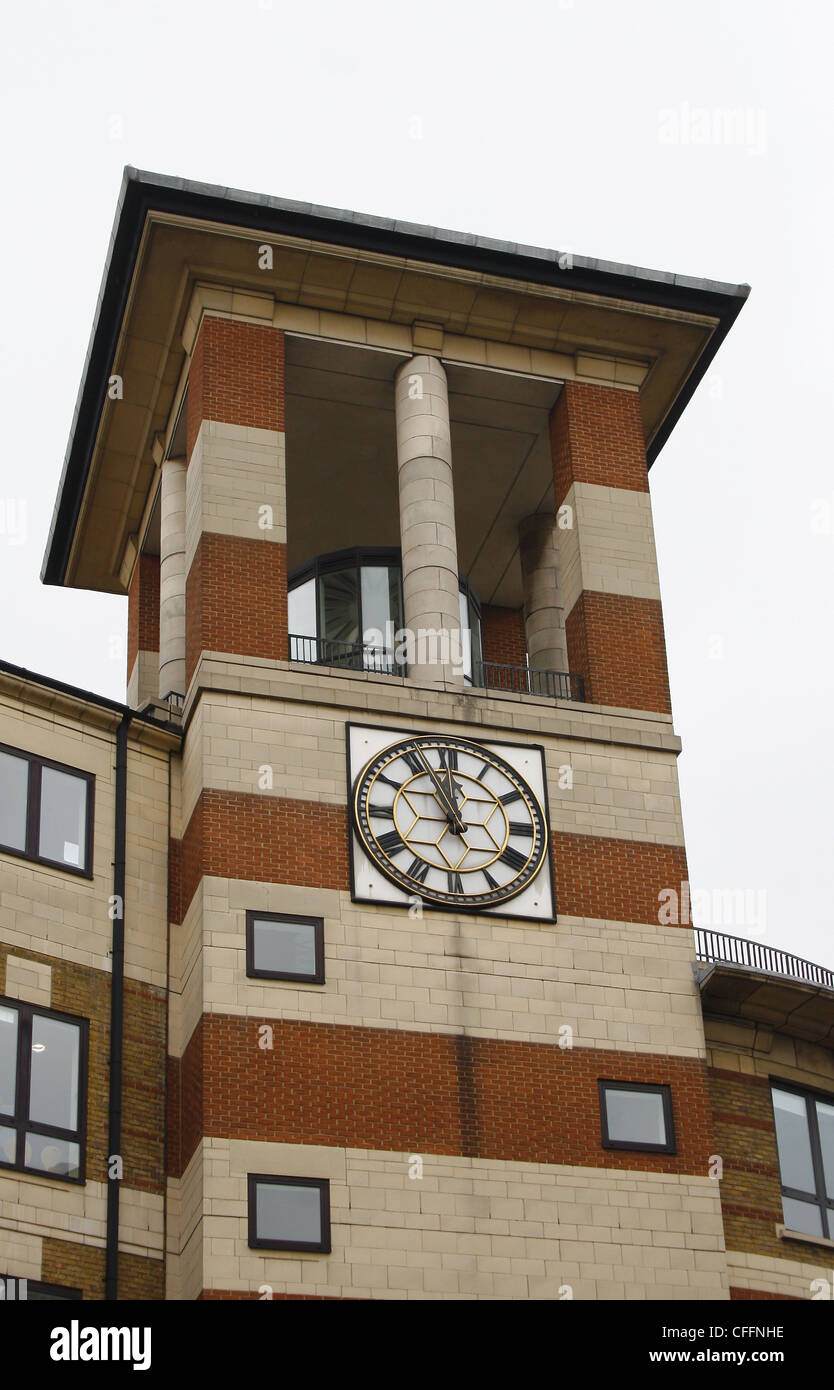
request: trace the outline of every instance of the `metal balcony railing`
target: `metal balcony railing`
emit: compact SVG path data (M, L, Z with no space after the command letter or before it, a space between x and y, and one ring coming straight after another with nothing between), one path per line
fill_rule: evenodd
M491 662L482 662L475 665L471 688L537 695L549 698L578 701L584 701L584 682L580 675ZM331 640L290 634L289 639L289 657L291 661L387 675L405 676L408 670L391 649L375 648L361 644L347 644Z
M746 939L696 927L694 931L697 959L706 962L723 962L735 964L768 973L820 985L834 990L834 971L776 948Z
M556 699L584 701L584 681L579 675L548 670L537 670L524 666L515 666L502 663L482 662L476 667L474 684L485 689L535 695Z
M289 635L289 661L321 665L328 667L371 672L387 675L405 675L405 669L396 659L394 651L358 644L348 644L326 639Z

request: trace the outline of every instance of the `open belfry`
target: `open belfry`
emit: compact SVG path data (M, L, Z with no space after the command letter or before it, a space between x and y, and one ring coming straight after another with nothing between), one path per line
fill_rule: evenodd
M44 582L129 597L125 704L4 664L0 668L0 1256L9 1298L700 1299L801 1295L834 1240L834 1103L806 1101L802 1085L833 1091L831 981L797 982L783 1013L790 1041L761 1061L754 971L710 975L710 1058L700 990L718 953L698 952L688 914L664 909L686 895L687 873L648 472L742 306L748 290L126 170L43 571ZM809 1185L789 1180L784 1157L805 1122L813 1152ZM746 1188L744 1114L753 1093L763 1118ZM783 1076L782 1110L769 1111L771 1075ZM778 1033L772 990L765 1022ZM726 1181L741 1184L725 1213Z

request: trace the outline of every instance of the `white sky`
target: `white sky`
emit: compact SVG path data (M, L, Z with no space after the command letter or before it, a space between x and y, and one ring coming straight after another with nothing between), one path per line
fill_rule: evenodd
M654 467L651 478L676 726L685 744L679 770L693 888L748 890L746 917L716 924L832 966L832 591L834 587L834 483L830 437L831 319L832 13L830 3L763 0L548 0L289 4L284 0L81 0L4 6L2 109L6 211L0 224L5 304L2 373L6 441L0 489L1 654L6 660L123 699L126 600L40 586L38 577L124 165L699 276L752 284L753 293L713 368Z

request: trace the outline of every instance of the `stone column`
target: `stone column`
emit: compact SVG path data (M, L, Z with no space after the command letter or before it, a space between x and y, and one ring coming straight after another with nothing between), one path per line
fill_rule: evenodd
M183 458L165 460L162 465L160 536L160 596L159 697L164 700L171 691L185 695L185 579L186 507L186 464Z
M536 513L522 520L519 526L520 557L523 577L524 616L530 670L568 672L563 605L560 582L557 517L548 513Z
M399 483L399 500L405 625L416 645L409 663L409 677L417 681L463 686L458 567L447 383L444 369L437 358L417 355L398 369L395 384L395 403Z

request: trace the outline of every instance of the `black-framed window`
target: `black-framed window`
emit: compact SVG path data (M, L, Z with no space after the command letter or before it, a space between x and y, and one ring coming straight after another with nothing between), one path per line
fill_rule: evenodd
M346 550L326 554L291 572L288 577L288 619L290 659L405 676L408 669L397 634L404 626L401 550L378 547ZM459 607L462 632L470 635L464 650L464 680L467 685L479 684L483 677L480 604L469 582L459 576ZM370 632L382 634L371 643Z
M84 1182L86 1088L88 1036L88 1021L30 1005L15 999L0 997L0 1166L74 1182Z
M87 877L92 877L92 848L94 777L90 774L5 745L0 745L0 852L11 854Z
M83 1296L81 1290L17 1277L0 1275L0 1301L41 1301L82 1300Z
M611 1148L672 1153L676 1152L671 1092L669 1085L598 1080L603 1148Z
M248 1174L248 1244L253 1248L329 1253L331 1249L329 1180L301 1177Z
M246 911L246 976L318 984L324 983L324 931L322 918Z
M784 1223L787 1230L834 1240L834 1098L772 1079L771 1091L780 1173Z

